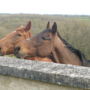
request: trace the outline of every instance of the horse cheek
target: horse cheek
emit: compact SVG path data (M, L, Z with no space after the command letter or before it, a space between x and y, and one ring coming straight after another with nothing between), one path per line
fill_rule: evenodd
M45 46L47 45L40 47L39 46L38 52L39 56L44 57L48 56L49 54L50 56L51 50L52 50L50 46Z

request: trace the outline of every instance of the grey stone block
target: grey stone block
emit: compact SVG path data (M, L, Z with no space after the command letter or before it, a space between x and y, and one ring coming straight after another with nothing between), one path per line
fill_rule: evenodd
M90 68L88 67L77 66L73 65L69 65L61 64L51 63L45 62L35 61L20 59L13 58L7 57L0 57L0 74L3 75L16 76L14 77L25 78L35 80L37 80L45 82L52 83L60 85L69 86L81 88L86 89L90 89Z

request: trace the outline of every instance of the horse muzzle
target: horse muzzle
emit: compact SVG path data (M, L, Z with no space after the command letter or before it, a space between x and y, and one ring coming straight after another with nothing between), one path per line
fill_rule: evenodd
M0 56L3 56L3 54L1 50L1 47L0 49Z
M14 55L19 58L21 57L18 56L20 49L20 47L15 47L14 51Z

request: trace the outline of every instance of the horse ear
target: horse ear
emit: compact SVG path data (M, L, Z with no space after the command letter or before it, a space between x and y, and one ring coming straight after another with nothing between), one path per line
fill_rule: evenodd
M47 25L47 29L50 29L50 22L48 22Z
M52 27L52 32L53 34L57 32L57 25L55 21Z
M31 28L31 21L29 21L25 27L24 29L26 32L30 30Z

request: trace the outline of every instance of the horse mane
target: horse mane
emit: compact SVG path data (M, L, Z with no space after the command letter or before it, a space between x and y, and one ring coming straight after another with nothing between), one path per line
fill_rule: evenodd
M86 64L86 60L87 60L84 54L79 50L75 48L65 40L60 36L59 32L57 32L58 37L61 39L68 49L70 49L72 53L73 53L78 56L82 63L82 64Z

